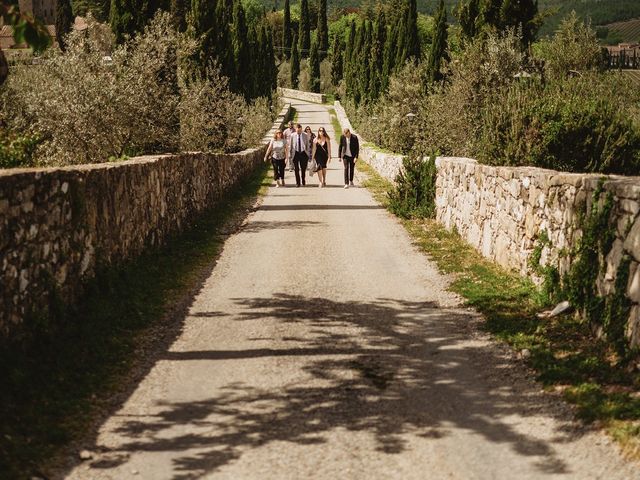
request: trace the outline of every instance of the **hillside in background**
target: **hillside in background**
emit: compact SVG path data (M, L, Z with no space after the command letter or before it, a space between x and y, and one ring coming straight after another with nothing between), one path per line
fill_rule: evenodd
M640 42L640 18L634 18L636 19L613 23L597 28L597 32L603 43L611 45L615 45L622 42Z
M640 0L539 0L539 10L549 10L553 14L547 18L541 30L542 35L552 34L556 29L561 19L565 17L573 10L582 18L590 18L593 25L606 25L611 23L640 17ZM329 0L329 8L334 9L352 7L357 7L365 3L376 4L374 0ZM433 14L440 0L417 0L418 10L423 13ZM261 0L265 7L272 9L276 4L278 9L283 8L284 0L265 0ZM451 20L455 21L452 15L452 9L459 5L459 0L445 0ZM291 0L292 5L296 4L298 0Z

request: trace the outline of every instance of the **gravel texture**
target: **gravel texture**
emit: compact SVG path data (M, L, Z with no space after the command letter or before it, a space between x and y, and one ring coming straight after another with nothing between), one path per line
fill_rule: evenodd
M217 265L191 304L181 335L157 363L120 410L103 424L90 458L69 473L70 479L302 479L538 479L542 478L613 479L640 478L638 467L624 461L615 446L601 433L585 429L572 420L572 412L557 396L543 393L520 362L505 349L478 332L479 315L461 306L459 298L447 291L447 281L413 245L406 231L361 188L342 189L342 167L335 158L329 166L328 188L318 189L314 178L306 188L272 188L238 233L229 238ZM326 107L294 101L302 124L323 125L333 134ZM287 172L288 185L296 184Z

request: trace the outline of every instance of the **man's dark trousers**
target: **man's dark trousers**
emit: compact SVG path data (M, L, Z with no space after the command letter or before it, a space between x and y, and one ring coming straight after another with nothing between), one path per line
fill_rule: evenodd
M295 152L293 162L295 171L296 183L299 187L302 183L302 185L306 185L306 172L308 164L308 155L304 152Z
M346 186L351 182L352 184L354 177L355 163L353 157L345 156L343 157L344 171L344 180Z

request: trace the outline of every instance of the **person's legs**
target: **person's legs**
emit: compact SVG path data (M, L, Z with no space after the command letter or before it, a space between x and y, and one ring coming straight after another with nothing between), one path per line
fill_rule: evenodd
M350 161L350 183L353 184L354 175L355 171L355 162L353 158L351 158Z
M327 170L328 169L324 168L322 169L323 175L323 186L326 186Z
M300 161L301 157L299 153L297 151L294 156L293 163L295 172L296 184L298 186L300 186L300 166L301 168Z
M345 156L343 159L344 175L344 184L348 186L349 180L349 163L350 157Z
M301 179L302 185L306 185L306 173L308 165L308 158L305 154L301 154L300 157L299 164L300 162Z
M283 185L284 185L284 180L285 164L285 160L283 159L281 160L277 160L277 173L278 177Z

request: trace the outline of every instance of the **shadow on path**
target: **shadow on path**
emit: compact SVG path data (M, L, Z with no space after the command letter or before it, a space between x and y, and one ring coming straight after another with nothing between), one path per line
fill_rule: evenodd
M284 339L296 344L289 348L168 352L162 358L167 361L248 359L293 356L300 359L298 364L309 376L309 380L265 390L240 382L230 384L206 401L179 403L160 403L161 411L152 417L134 417L123 422L117 432L123 440L120 448L111 453L115 459L129 452L172 452L175 479L196 479L240 458L245 451L278 441L306 445L327 443L329 432L338 429L368 433L375 439L380 455L396 455L406 450L408 437L443 438L455 431L464 430L495 444L504 444L524 462L533 464L540 475L569 473L568 466L557 456L556 445L570 441L579 434L570 423L563 422L552 443L519 432L507 421L506 417L553 416L548 399L522 380L522 376L498 350L481 339L474 340L473 321L465 311L438 308L435 304L382 299L372 303L344 302L279 294L269 298L236 298L241 313L229 318L243 322L259 322L268 318L304 326L310 333L304 338ZM176 427L190 433L173 436ZM106 468L112 468L116 462L106 462ZM225 315L211 312L212 319Z

